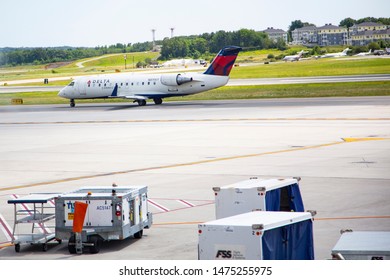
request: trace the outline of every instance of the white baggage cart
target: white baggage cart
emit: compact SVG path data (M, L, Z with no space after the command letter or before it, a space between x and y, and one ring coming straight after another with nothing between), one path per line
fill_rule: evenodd
M204 223L198 225L198 258L201 260L310 260L314 259L313 229L311 212L283 212L255 211L242 214Z
M19 253L22 244L42 244L42 251L47 251L49 242L55 239L55 233L50 229L54 229L55 209L53 200L61 194L31 194L27 196L8 200L8 204L14 204L14 221L12 242L15 247L15 251ZM61 243L60 239L56 240Z
M287 178L265 179L251 178L251 179L220 187L214 187L213 190L215 194L215 205L216 219L225 218L231 216L253 211L284 211L305 212L304 207L299 187L299 178Z
M102 241L118 240L122 240L132 236L139 239L143 237L143 229L152 227L152 213L148 211L147 186L111 186L107 187L103 186L86 187L64 194L56 198L56 237L60 239L68 239L68 249L70 253L82 253L84 248L89 248L89 253L99 253ZM75 203L76 201L88 204L81 234L81 242L77 239L76 235L73 231L73 223L75 215Z
M335 246L332 250L332 258L340 260L390 260L390 232L380 231L354 231L348 230L343 233Z

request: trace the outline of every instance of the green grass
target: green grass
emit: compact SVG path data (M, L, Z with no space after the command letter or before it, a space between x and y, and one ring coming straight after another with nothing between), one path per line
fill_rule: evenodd
M116 54L110 55L79 60L57 68L51 68L46 65L29 65L14 67L8 67L0 68L0 85L2 81L29 79L46 78L52 78L54 77L88 75L107 73L115 73L116 70L125 71L124 54ZM158 57L160 53L150 52L141 52L137 53L127 53L127 71L133 68L133 56L135 65L138 61L143 61L147 58L154 59ZM83 64L84 68L79 68L76 64L84 61L88 61Z
M390 82L370 82L348 83L326 83L322 84L282 85L250 86L237 86L225 87L202 93L185 97L169 98L165 99L164 102L173 101L211 100L242 99L279 98L299 98L322 97L337 97L360 96L390 96ZM69 104L68 100L58 97L56 92L37 92L33 93L26 93L4 94L0 94L0 105L10 105L13 98L19 98L23 99L23 104L27 105L38 104ZM131 101L119 99L96 99L94 100L77 100L76 103L105 102L131 102Z
M231 78L260 78L283 77L296 77L319 76L357 75L360 74L383 74L390 73L390 59L375 58L369 59L358 59L341 58L337 59L329 59L307 60L296 62L284 62L235 67L230 74Z

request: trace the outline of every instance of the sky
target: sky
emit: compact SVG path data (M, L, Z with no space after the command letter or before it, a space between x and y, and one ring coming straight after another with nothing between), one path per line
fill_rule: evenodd
M390 0L325 0L224 0L143 0L139 1L133 0L0 0L0 47L53 47L57 46L90 47L109 45L120 43L132 43L152 41L152 29L156 29L155 34L156 40L161 40L171 35L171 28L174 28L174 35L178 36L197 35L214 32L221 30L230 31L236 31L242 28L252 29L258 31L271 27L287 30L292 21L299 20L321 26L330 23L337 25L345 18L349 17L356 19L367 17L390 17Z

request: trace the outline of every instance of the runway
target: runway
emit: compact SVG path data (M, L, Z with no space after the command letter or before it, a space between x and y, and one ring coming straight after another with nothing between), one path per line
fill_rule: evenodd
M390 230L390 133L390 97L358 97L352 98L281 99L178 102L168 102L159 106L149 105L142 107L131 104L79 104L75 109L66 105L0 106L0 179L0 259L104 259L197 260L197 224L215 219L212 187L230 184L253 177L272 178L298 176L302 178L300 185L305 209L318 211L314 223L315 259L329 259L331 251L340 236L340 229L350 228L354 230ZM149 189L150 209L154 214L154 224L140 241L134 239L106 243L99 254L75 256L68 254L66 243L50 246L48 252L42 252L39 247L26 245L17 254L9 242L13 221L13 207L6 202L15 195L24 195L34 192L67 192L83 186L110 185L114 182L120 185L147 185Z
M294 84L324 83L359 82L382 81L390 81L390 74L377 74L375 75L356 75L334 76L303 77L274 78L243 79L230 79L227 86L239 86L262 85L271 85ZM60 91L64 86L0 86L0 93L36 92L45 92ZM67 80L72 79L69 77L63 77ZM41 81L36 80L37 83ZM56 78L57 80L62 78Z

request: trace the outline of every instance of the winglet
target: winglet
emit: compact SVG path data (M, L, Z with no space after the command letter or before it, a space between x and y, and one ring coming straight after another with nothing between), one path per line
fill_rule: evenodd
M209 67L204 73L204 74L213 75L225 76L229 76L231 70L238 55L238 54L242 49L242 48L234 46L230 46L222 49L214 59Z

